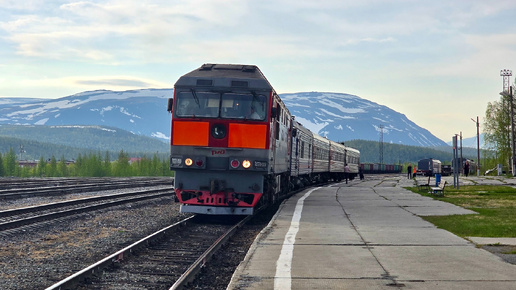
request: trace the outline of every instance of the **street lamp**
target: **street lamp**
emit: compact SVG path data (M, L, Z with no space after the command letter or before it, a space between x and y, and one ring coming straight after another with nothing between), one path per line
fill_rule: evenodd
M500 71L500 76L504 77L503 78L503 88L504 92L508 91L510 80L510 76L512 76L512 70L504 69Z
M480 158L479 141L479 117L477 116L476 122L472 117L471 120L476 123L477 131L477 175L479 178L480 174Z

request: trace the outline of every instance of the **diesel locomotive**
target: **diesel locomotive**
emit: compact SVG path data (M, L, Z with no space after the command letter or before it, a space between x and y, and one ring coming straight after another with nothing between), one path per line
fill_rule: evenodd
M331 180L339 181L346 177L345 164L349 167L348 178L353 178L357 175L360 162L360 152L317 135L297 122L258 67L253 65L217 64L205 64L200 67L180 77L174 86L174 98L169 100L167 111L172 112L171 127L171 140L170 169L175 171L174 189L178 200L181 204L181 212L223 215L251 215L257 206L276 202L293 188Z

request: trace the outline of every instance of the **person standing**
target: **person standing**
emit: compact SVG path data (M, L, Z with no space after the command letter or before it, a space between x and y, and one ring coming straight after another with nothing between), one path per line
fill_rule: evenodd
M467 159L465 162L464 169L464 173L466 177L468 177L470 164L469 163Z
M408 179L412 179L412 167L410 163L407 168L407 175Z
M347 163L346 162L344 169L344 173L346 181L346 184L348 184L348 181L350 169Z

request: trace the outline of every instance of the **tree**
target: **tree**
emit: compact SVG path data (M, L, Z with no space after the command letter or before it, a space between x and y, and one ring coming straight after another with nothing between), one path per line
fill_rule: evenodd
M9 150L6 154L5 157L5 175L8 176L15 176L16 172L16 166L17 168L16 159L16 154L13 148L11 146Z
M110 158L109 151L107 151L106 150L105 155L103 162L103 167L104 175L107 176L111 176L111 163Z
M0 154L0 176L5 176L5 170L3 165L3 161L2 154Z
M47 164L45 160L42 155L39 161L37 167L37 173L36 171L37 176L41 177L45 176L46 170L46 166Z
M489 151L493 151L497 153L496 159L497 159L499 163L506 163L508 167L510 167L511 145L510 147L511 139L510 112L509 99L507 96L501 96L500 100L498 101L489 102L487 106L485 119L484 120L484 139L485 145Z
M129 155L122 150L119 153L118 158L115 164L114 169L113 176L126 177L130 176L132 175L131 171L131 167L129 163Z
M52 155L50 162L50 164L48 168L47 176L52 177L56 176L58 175L57 166L57 161L54 155Z
M66 163L66 161L64 155L61 155L60 161L59 162L57 166L58 176L65 177L69 176L68 175L68 169Z

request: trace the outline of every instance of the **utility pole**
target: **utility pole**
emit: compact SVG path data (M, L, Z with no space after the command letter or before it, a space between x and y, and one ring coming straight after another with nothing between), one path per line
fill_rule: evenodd
M501 70L500 74L503 78L504 82L504 91L500 95L504 96L509 98L510 106L509 105L510 113L510 124L511 130L510 134L511 150L512 154L510 162L512 175L513 177L516 176L516 155L515 140L514 117L514 112L513 87L510 83L510 76L512 76L512 70L503 69L505 70Z
M20 161L23 160L23 153L25 153L24 146L22 145L21 144L19 149L20 157Z
M460 131L460 170L458 170L464 174L464 170L463 172L464 167L463 167L464 165L463 156L462 152L463 154L463 146L462 142L463 140L462 135L462 131Z
M479 141L479 118L477 115L476 122L472 117L471 120L476 123L477 131L477 176L480 176L480 158Z
M452 137L453 153L453 159L452 164L453 164L454 188L459 189L459 172L460 174L459 165L458 149L457 135L457 133L456 135Z
M379 126L380 130L379 147L379 163L382 164L383 164L383 130L384 126L382 125Z

